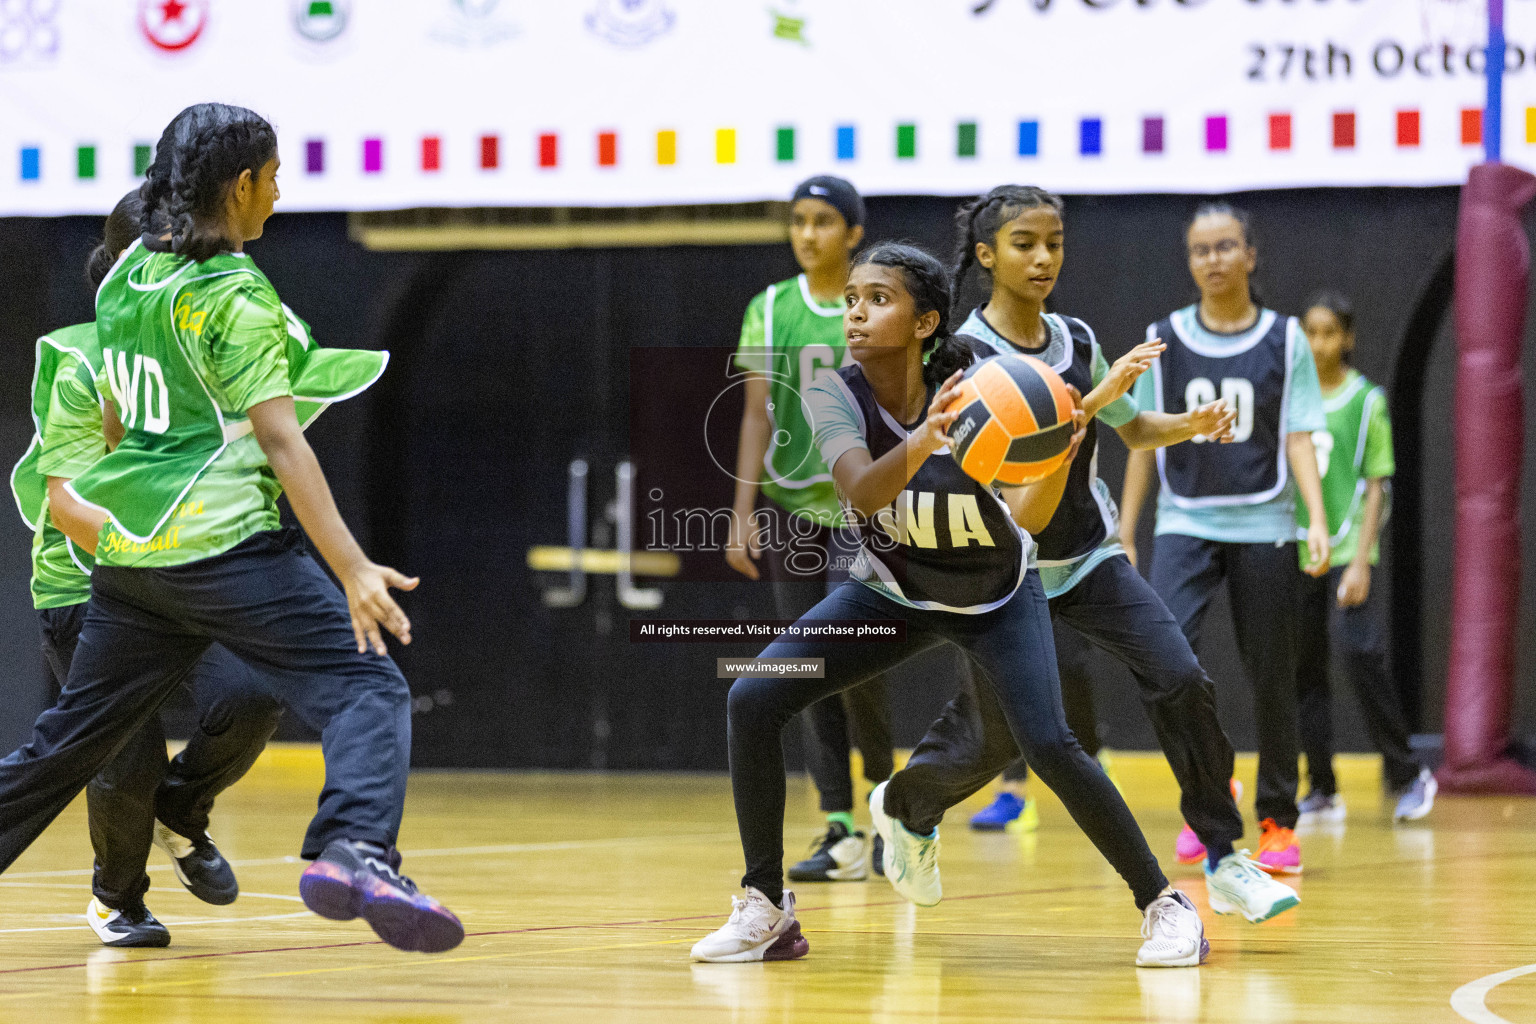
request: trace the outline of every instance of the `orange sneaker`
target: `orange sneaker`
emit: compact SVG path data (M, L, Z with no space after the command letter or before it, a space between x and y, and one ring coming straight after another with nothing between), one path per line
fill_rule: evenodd
M1280 827L1273 819L1266 818L1260 824L1261 832L1257 862L1261 868L1273 874L1298 874L1302 872L1301 858L1299 844L1292 829Z

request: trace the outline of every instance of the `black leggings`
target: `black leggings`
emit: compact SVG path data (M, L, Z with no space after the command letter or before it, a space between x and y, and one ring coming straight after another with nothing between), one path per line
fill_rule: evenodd
M1098 726L1088 662L1090 647L1083 635L1064 623L1061 619L1053 617L1053 628L1064 711L1067 722L1083 749L1096 759L1102 747L1098 733ZM1024 782L1029 776L1027 761L1019 755L1001 773L1003 780L1009 782ZM974 678L969 676L968 666L961 667L968 677L961 682L974 688Z
M975 668L978 682L994 693L1008 729L1034 771L1060 797L1074 819L1131 888L1138 908L1144 908L1169 884L1124 801L1095 760L1084 752L1064 722L1049 612L1037 573L1031 571L1017 593L1000 608L977 615L910 609L857 582L845 583L804 616L815 621L898 619L906 621L905 641L855 643L779 638L760 655L764 658L824 658L824 679L753 677L737 679L729 694L728 721L732 786L746 865L743 881L778 902L783 890L783 822L786 790L781 731L794 715L817 700L842 691L947 640L963 650ZM888 789L884 810L898 820L908 820L903 807Z
M854 808L854 788L850 764L851 746L860 749L865 779L874 785L889 778L895 766L885 678L878 674L865 682L816 702L805 710L806 738L805 763L819 794L822 812L851 812ZM773 527L765 532L770 539L792 541L787 544L767 543L762 550L762 565L772 585L777 615L784 620L797 620L849 577L848 563L858 550L857 536L849 531L836 531L801 518L790 530L791 515L765 497L760 500L757 515L774 517Z
M1217 860L1230 852L1243 833L1243 821L1228 789L1234 761L1233 749L1218 720L1213 687L1169 611L1125 557L1112 557L1099 564L1071 589L1049 601L1052 615L1058 624L1065 621L1131 670L1150 720L1181 789L1181 808L1188 823ZM978 791L1017 750L992 692L964 689L935 722L891 785L913 814L907 821L915 830L936 826L946 810Z

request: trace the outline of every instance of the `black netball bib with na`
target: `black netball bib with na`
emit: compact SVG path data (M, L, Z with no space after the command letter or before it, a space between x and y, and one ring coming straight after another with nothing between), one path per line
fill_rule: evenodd
M1196 306L1189 306L1148 328L1148 340L1161 337L1168 346L1151 367L1158 411L1179 414L1221 398L1237 411L1233 441L1225 444L1196 441L1156 450L1163 490L1174 505L1185 509L1260 504L1280 495L1288 482L1284 424L1287 416L1291 359L1300 332L1293 319L1264 308L1253 328L1236 335L1214 335L1199 322Z
M1034 535L1039 566L1075 560L1100 546L1114 527L1114 513L1100 504L1092 484L1097 475L1097 418L1089 419L1085 440L1071 466L1061 502L1045 530ZM1014 345L991 328L977 310L957 337L969 342L977 358L1010 353L1030 355L1047 363L1065 381L1086 397L1093 389L1092 371L1094 342L1093 331L1081 320L1055 314L1045 314L1048 340L1042 349L1026 349ZM971 324L983 328L971 333Z
M854 577L878 583L898 600L918 608L977 615L1005 604L1025 578L1030 541L998 496L965 474L945 448L927 458L893 503L868 520L854 515L862 546ZM858 417L871 457L877 459L902 443L911 431L878 404L860 368L856 365L837 370L837 380ZM915 429L927 415L927 406L911 428Z

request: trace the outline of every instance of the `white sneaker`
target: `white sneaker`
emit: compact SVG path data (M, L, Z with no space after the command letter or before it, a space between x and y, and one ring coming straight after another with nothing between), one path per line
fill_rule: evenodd
M1203 934L1203 924L1192 902L1181 891L1173 890L1170 894L1158 897L1147 907L1141 932L1145 940L1138 952L1136 962L1137 967L1198 967L1209 953L1209 944Z
M1242 850L1223 857L1213 873L1207 865L1205 873L1210 908L1217 914L1239 914L1252 923L1262 922L1298 905L1300 901L1294 890L1273 878L1248 857L1249 850Z
M1423 768L1418 776L1410 785L1400 792L1394 811L1394 822L1419 820L1427 816L1432 809L1438 790L1437 780L1428 768Z
M1344 822L1347 814L1344 798L1340 794L1326 795L1314 791L1309 793L1298 805L1298 825L1307 826Z
M869 804L874 826L884 842L883 863L884 873L898 893L918 906L931 907L942 901L942 887L938 865L940 843L937 827L929 837L916 836L900 822L891 818L884 812L883 805L887 782L882 782L870 793Z
M697 942L691 949L692 960L705 962L734 963L796 959L808 954L809 944L801 933L794 911L795 902L793 892L784 892L782 908L774 906L759 890L748 886L745 898L732 897L733 910L725 925Z
M162 948L170 945L170 934L141 901L126 911L109 908L93 897L87 907L86 918L93 931L105 946L127 948Z

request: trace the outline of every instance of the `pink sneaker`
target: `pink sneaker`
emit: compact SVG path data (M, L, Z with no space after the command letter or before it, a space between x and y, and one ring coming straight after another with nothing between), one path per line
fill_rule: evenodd
M1302 872L1300 849L1293 830L1279 827L1273 819L1266 818L1261 823L1261 834L1257 861L1260 867L1273 874L1297 874Z
M1207 852L1203 844L1189 826L1185 824L1176 841L1176 857L1178 862L1182 864L1197 864L1206 858Z

